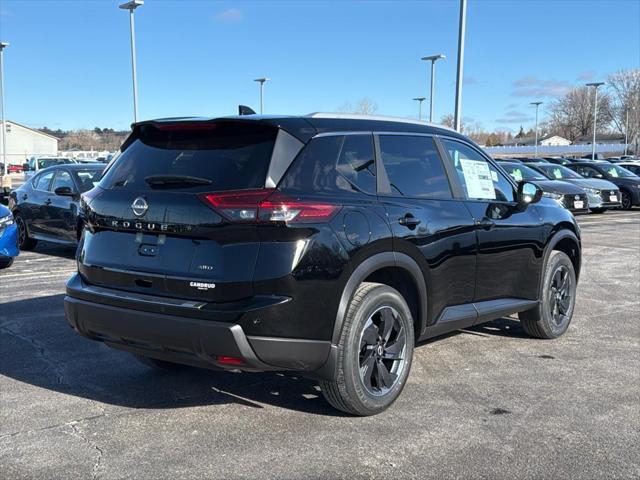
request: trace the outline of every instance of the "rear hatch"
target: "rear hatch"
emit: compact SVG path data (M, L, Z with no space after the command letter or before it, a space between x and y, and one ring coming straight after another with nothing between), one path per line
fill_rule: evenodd
M79 270L86 282L111 288L150 294L211 302L226 302L252 296L252 277L260 246L256 224L231 221L213 207L217 196L239 191L262 195L278 131L276 127L253 122L201 122L152 123L138 125L124 145L124 151L107 170L99 185L84 197L83 206L87 221L87 229L79 255ZM251 215L245 211L230 211L230 215Z

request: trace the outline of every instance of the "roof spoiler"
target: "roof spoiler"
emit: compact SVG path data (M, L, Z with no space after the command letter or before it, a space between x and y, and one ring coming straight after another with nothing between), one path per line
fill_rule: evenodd
M255 115L256 113L253 109L247 106L243 105L239 105L238 108L238 114L239 116L250 115Z

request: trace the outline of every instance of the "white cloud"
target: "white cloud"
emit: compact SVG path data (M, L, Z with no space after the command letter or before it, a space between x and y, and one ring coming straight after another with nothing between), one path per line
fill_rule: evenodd
M243 18L243 12L235 8L231 8L226 10L222 11L215 15L215 19L220 22L229 23L233 23L240 22Z
M517 97L531 97L542 98L549 97L556 98L564 96L571 89L571 85L566 82L554 80L544 80L535 76L529 75L516 80L513 83L514 90L512 91L511 95Z

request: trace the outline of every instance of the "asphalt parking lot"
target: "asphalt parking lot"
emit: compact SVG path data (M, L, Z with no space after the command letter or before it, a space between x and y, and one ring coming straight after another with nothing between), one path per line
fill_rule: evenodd
M82 338L65 324L62 302L65 281L74 270L73 250L43 245L20 256L12 268L0 274L0 479L109 478L159 479L164 478L516 478L640 478L640 212L609 212L580 218L583 234L583 267L573 323L565 336L555 342L527 339L517 321L507 318L419 345L407 387L397 403L384 414L364 419L340 415L325 403L314 381L292 375L223 373L187 368L163 374L150 370L126 354Z

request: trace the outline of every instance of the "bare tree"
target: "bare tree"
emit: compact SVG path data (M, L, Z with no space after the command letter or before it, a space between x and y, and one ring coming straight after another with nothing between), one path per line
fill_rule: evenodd
M607 77L607 85L608 89L611 93L612 101L610 106L611 112L612 124L617 131L623 134L628 133L628 138L630 143L635 143L635 149L637 152L640 133L640 69L622 70Z
M338 109L339 112L344 113L352 113L366 115L370 115L376 112L378 107L376 103L371 100L367 98L362 98L354 105L347 101Z
M572 141L589 134L593 131L593 110L595 93L593 88L583 86L572 89L562 98L550 105L549 110L549 118L546 124L551 131ZM611 97L603 91L598 93L598 132L606 131L611 123Z

